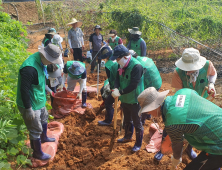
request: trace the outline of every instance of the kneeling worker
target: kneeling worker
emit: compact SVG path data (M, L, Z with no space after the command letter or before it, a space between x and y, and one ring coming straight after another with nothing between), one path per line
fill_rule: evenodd
M64 67L63 72L64 72L63 79L63 83L61 84L65 84L66 79L67 77L67 83L68 85L67 90L72 91L74 91L77 81L80 85L80 89L78 94L77 97L78 98L81 100L82 98L82 106L83 108L87 107L86 103L87 95L87 90L86 83L87 77L86 72L85 63L78 61L67 61L67 62Z
M142 91L144 90L143 75L143 68L141 64L135 58L131 57L129 51L126 47L122 45L119 45L114 48L114 52L113 56L110 57L111 60L116 60L119 65L118 68L119 67L114 87L115 87L112 92L113 99L114 98L120 97L119 98L121 102L121 107L123 108L125 128L125 136L121 139L120 139L116 142L123 143L131 141L133 133L134 128L135 126L136 134L136 142L133 148L132 149L133 152L140 150L142 144L143 134L143 128L142 123L139 116L138 117L138 112L140 108L137 98Z
M189 89L185 88L180 90L176 92L174 96L170 96L166 97L169 92L169 90L160 93L156 91L155 87L150 87L142 92L139 96L138 100L141 106L139 114L149 112L153 116L158 117L162 116L165 126L166 131L170 138L172 143L173 155L171 158L172 164L171 170L174 170L181 161L182 163L183 141L184 138L193 146L197 149L203 151L186 166L184 170L219 170L222 165L221 158L222 160L222 127L220 126L222 122L222 109L216 105L200 96L196 91Z
M43 153L41 147L41 143L48 142L54 142L56 138L47 138L47 129L48 113L45 106L46 102L45 83L45 79L47 75L47 71L44 65L53 64L51 63L57 64L61 64L61 60L59 58L61 52L57 46L50 44L45 47L39 46L39 51L29 56L23 63L20 68L18 77L17 94L17 101L18 108L23 118L29 132L30 142L31 147L33 150L33 157L40 160L47 160L51 158L50 154Z

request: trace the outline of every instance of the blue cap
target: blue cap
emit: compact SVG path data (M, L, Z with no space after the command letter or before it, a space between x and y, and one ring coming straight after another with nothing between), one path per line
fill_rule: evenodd
M68 68L68 71L73 75L81 75L85 70L85 69L79 62L75 61L74 61L72 65Z
M123 45L117 45L113 50L113 54L110 58L110 60L116 60L117 58L121 58L125 56L128 56L129 52L129 50Z
M113 52L111 47L110 46L106 46L101 49L101 54L99 58L102 59L108 58L112 56Z

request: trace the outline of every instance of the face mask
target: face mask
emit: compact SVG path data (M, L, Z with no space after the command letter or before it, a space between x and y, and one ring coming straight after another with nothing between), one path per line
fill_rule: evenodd
M125 57L123 57L118 61L117 62L120 66L120 68L123 68L127 62L129 57L131 56L129 55L130 56L126 56L126 60Z
M59 83L59 82L58 78L53 78L49 77L50 83L51 88L52 87L56 87Z

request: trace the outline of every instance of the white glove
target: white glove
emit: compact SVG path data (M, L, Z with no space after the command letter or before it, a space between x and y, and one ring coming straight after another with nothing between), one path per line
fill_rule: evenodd
M35 118L35 114L33 110L31 109L33 108L28 108L30 109L26 109L25 114L26 118L29 120L33 120Z
M62 91L63 87L63 84L60 85L60 87L59 85L57 89L61 91Z
M76 98L80 100L82 99L82 94L80 93L79 92Z
M173 157L173 154L171 157L171 161L172 165L171 170L174 170L178 167L176 166L182 162L182 158L178 159L178 160Z
M214 95L216 95L216 91L213 83L210 83L208 87L208 93L212 91L210 90L214 91Z
M112 96L114 99L121 96L121 94L120 94L118 89L116 88L112 90Z

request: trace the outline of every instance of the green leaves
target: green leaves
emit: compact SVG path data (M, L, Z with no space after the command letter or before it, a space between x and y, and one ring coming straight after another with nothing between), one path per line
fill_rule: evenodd
M19 164L26 165L24 164L32 165L31 160L30 159L26 159L28 158L23 155L18 155L20 156L17 156L16 160L18 165Z
M13 147L7 151L7 154L14 156L19 153L19 150Z
M3 170L11 170L13 169L9 166L11 166L10 163L6 162L1 162L0 160L0 169Z

